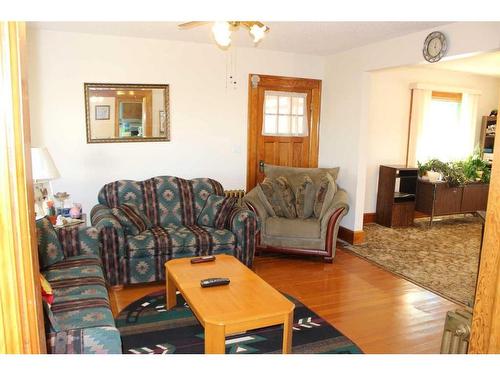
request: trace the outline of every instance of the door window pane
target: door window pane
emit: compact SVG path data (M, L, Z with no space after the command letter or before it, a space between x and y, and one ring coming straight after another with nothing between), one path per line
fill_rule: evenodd
M266 134L275 134L277 131L277 115L265 115L265 117L263 129L263 133Z
M278 121L278 134L287 134L287 135L291 133L290 126L290 116L280 115Z
M273 95L270 95L266 97L265 104L265 113L268 114L277 114L278 106L278 97Z
M306 106L307 106L307 93L265 91L264 104L264 123L262 129L263 135L282 136L296 136L303 137L308 135L308 126Z

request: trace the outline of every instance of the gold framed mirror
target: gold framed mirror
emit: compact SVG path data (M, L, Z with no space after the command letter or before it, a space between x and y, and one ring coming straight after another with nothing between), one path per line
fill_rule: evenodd
M170 141L169 91L169 85L153 84L124 84L102 83L84 83L87 143L143 142Z

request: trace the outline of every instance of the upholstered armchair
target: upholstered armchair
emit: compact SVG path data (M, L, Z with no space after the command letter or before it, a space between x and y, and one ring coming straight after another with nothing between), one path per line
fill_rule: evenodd
M324 208L321 215L308 217L304 219L296 218L280 217L269 213L268 205L262 193L261 187L258 185L244 196L244 203L258 216L260 227L260 232L257 238L257 244L256 248L258 252L264 251L303 255L322 256L326 262L332 262L335 255L337 236L341 220L349 211L348 196L345 190L339 188L335 185L335 194L323 202ZM265 165L264 170L266 177L275 178L282 176L288 177L300 175L311 176L313 180L317 182L321 175L328 173L335 180L338 173L338 168L296 168Z

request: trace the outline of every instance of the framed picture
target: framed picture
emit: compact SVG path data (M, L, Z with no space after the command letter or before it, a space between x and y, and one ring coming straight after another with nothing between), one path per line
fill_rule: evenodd
M110 118L110 105L96 105L95 108L95 120L109 120Z
M165 134L166 126L166 115L165 111L160 110L159 113L159 122L160 126L159 127L159 131L160 135L164 135Z

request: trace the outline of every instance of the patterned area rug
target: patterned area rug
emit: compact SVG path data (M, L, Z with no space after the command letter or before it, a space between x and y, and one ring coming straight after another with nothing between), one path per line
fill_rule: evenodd
M480 219L472 216L461 216L435 221L430 228L428 219L416 220L414 227L402 228L389 228L375 224L365 225L366 243L362 245L349 245L344 247L360 256L375 263L385 269L401 276L452 301L468 306L472 306L474 297L478 265L482 225Z
M165 291L161 290L143 297L126 307L116 318L116 325L121 334L124 354L167 354L171 353L200 354L204 353L204 341L203 328L196 319L180 294L177 295L177 307L169 311L165 311ZM294 313L293 342L292 353L297 354L321 353L340 354L357 354L362 352L354 343L333 327L295 299L287 296L296 306ZM281 353L282 337L283 331L281 325L250 331L242 334L226 337L226 354Z

